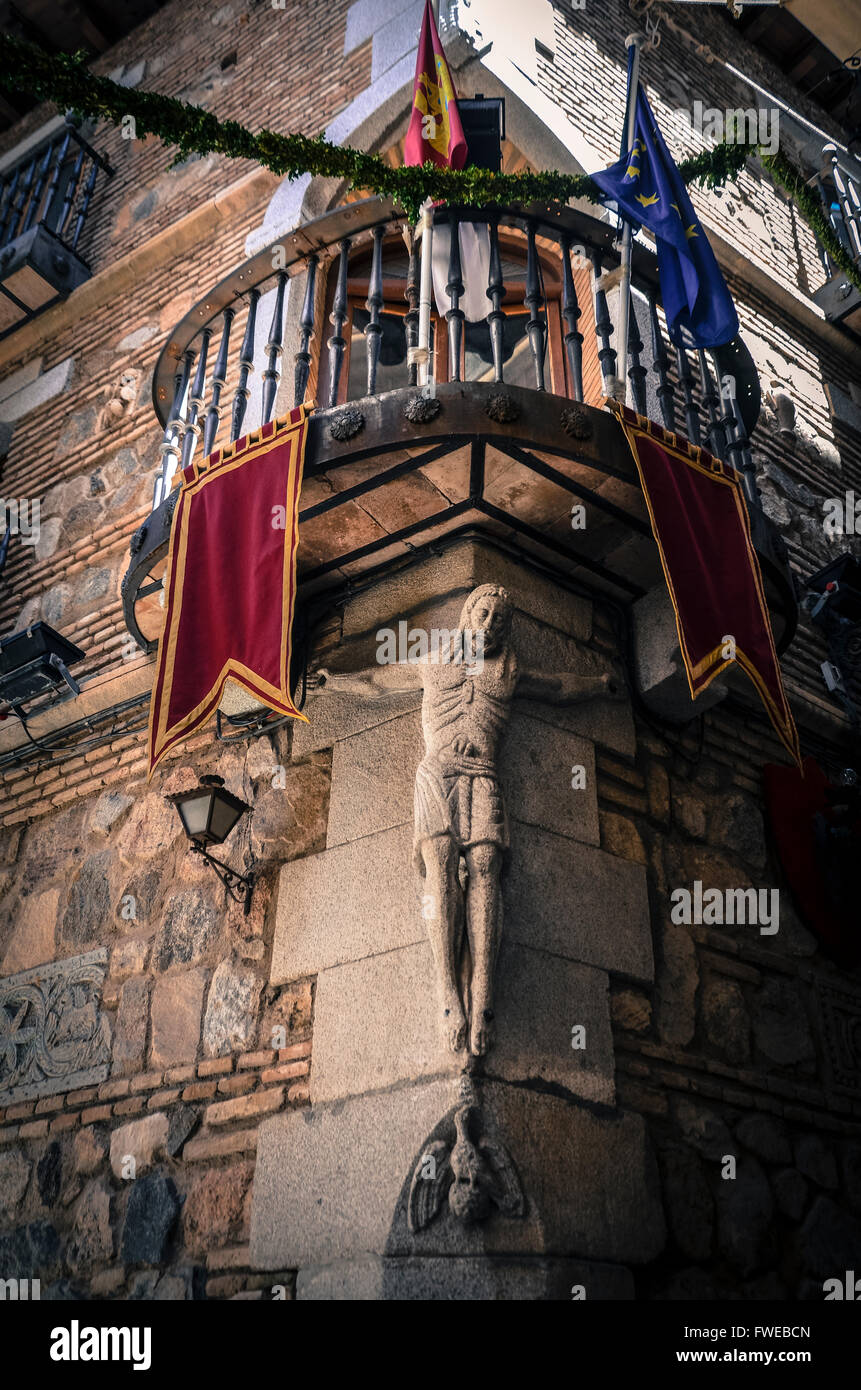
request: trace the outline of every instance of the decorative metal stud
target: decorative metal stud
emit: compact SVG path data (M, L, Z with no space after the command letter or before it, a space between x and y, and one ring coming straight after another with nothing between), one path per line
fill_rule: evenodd
M363 412L355 407L348 407L337 414L331 421L329 427L330 437L339 442L345 442L357 435L364 427L365 419Z
M520 413L519 408L512 397L508 392L501 392L493 395L489 398L485 406L485 413L493 421L500 424L512 423L518 419Z
M573 438L582 440L590 438L593 433L593 427L590 419L586 411L582 406L576 404L563 409L560 414L560 424L565 433Z
M404 417L413 424L424 424L435 418L441 408L441 403L438 397L418 394L409 398L404 408Z

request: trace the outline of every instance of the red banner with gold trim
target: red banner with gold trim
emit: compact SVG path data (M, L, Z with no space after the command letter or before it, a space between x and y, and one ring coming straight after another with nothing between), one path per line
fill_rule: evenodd
M293 703L289 681L298 540L298 506L303 471L308 409L301 406L185 470L172 523L165 580L165 618L150 709L149 775L164 756L208 719L219 705L227 680L232 679L256 699L284 715L305 719Z
M736 663L754 684L778 736L800 768L801 758L798 736L783 686L757 555L752 543L747 505L738 472L712 455L615 401L608 399L629 442L638 471L675 614L681 650L693 699L722 671ZM731 637L735 656L724 655Z

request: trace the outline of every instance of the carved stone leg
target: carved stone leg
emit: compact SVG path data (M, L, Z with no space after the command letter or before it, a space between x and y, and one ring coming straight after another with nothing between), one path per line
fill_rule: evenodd
M469 1050L474 1055L483 1056L491 1045L493 1037L493 979L502 931L502 902L500 886L502 853L495 845L483 844L470 848L466 855L469 874L469 885L467 899L467 931L473 965L471 997Z
M443 835L425 839L421 848L425 874L419 886L423 917L435 961L442 1030L452 1051L464 1049L466 1041L466 1020L457 980L463 933L463 899L458 877L459 851L450 836Z

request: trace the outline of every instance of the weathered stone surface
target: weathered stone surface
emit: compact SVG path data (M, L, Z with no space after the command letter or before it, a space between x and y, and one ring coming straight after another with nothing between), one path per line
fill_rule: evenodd
M85 1176L91 1175L99 1169L107 1153L107 1143L103 1136L92 1125L76 1130L74 1137L72 1154L75 1173Z
M431 558L407 572L387 575L371 588L352 596L344 611L344 637L349 638L407 618L412 625L414 611L440 602L440 595L455 598L459 610L467 593L480 584L498 583L509 589L516 608L536 619L581 640L589 640L592 622L591 603L560 589L551 582L526 571L519 563L478 542L466 539L463 543L446 550L443 556Z
M744 1065L750 1058L750 1023L742 990L738 984L723 977L715 977L705 981L701 994L701 1013L707 1039L728 1061L736 1065Z
M90 815L88 826L91 833L103 837L109 836L127 811L134 803L135 799L116 789L107 789L99 798Z
M62 1151L59 1143L55 1140L47 1148L41 1156L38 1162L36 1172L38 1190L41 1202L49 1208L54 1206L60 1193L62 1174Z
M798 1241L799 1254L806 1272L818 1279L833 1277L841 1278L846 1270L861 1271L861 1222L838 1206L829 1198L820 1195L816 1197L800 1231Z
M432 956L427 942L321 972L317 981L311 1079L311 1103L382 1089L409 1078L460 1073L466 1053L454 1053L442 1042ZM495 1005L496 1037L491 1056L493 1074L517 1081L537 1078L563 1087L579 1098L614 1103L614 1067L607 997L607 977L603 973L504 941L498 967ZM572 1028L579 1024L585 1029L585 1047L572 1048Z
M26 1190L32 1166L20 1151L13 1149L5 1149L0 1154L0 1219L5 1224L11 1221Z
M85 860L77 877L71 886L60 929L60 940L65 949L79 948L100 936L110 912L111 900L108 876L113 856L107 851L100 851Z
M742 1158L738 1163L735 1178L720 1181L717 1191L717 1235L719 1251L744 1275L748 1275L769 1262L775 1256L773 1223L774 1205L770 1187L763 1171L755 1158Z
M586 1300L633 1300L635 1287L630 1272L620 1266L561 1259L520 1260L498 1256L493 1260L471 1257L440 1258L432 1257L391 1260L373 1255L312 1269L301 1270L297 1276L296 1297L299 1301L414 1300L430 1301L449 1300L476 1301L503 1300L538 1301L557 1300L571 1302L573 1287L582 1286Z
M251 1264L261 1269L302 1268L371 1253L397 1255L476 1255L484 1252L552 1254L575 1250L581 1258L625 1263L653 1259L665 1240L654 1161L648 1150L642 1118L630 1114L606 1120L556 1097L498 1083L482 1086L482 1111L508 1150L528 1200L524 1219L495 1218L468 1227L442 1217L413 1237L406 1226L406 1206L410 1177L429 1135L458 1099L458 1085L452 1081L432 1082L287 1113L260 1125L252 1207Z
M275 984L315 973L331 966L422 940L425 936L411 879L412 828L410 824L286 864L280 873L278 905L270 980Z
M794 985L781 980L768 979L756 997L751 1016L755 1043L768 1058L783 1065L795 1065L805 1072L811 1071L814 1063L815 1050L801 995Z
M679 1046L686 1046L693 1039L696 1023L696 1010L695 1001L699 978L696 949L688 931L684 926L674 926L665 924L661 935L662 958L657 968L655 1006L655 1020L659 1034L663 1041Z
M270 1048L284 1044L288 1046L310 1035L313 1012L313 982L309 979L292 982L282 987L268 986L264 993L264 1011L258 1034L258 1046Z
M735 1134L740 1143L763 1161L782 1165L789 1164L792 1159L791 1149L784 1127L765 1115L747 1115L736 1125Z
M837 1168L834 1155L816 1135L805 1135L796 1140L794 1156L796 1168L816 1185L820 1187L833 1190L838 1187Z
M162 855L184 835L180 820L173 806L164 800L164 796L152 791L137 801L118 834L116 842L116 851L127 865L137 860L150 858L157 854Z
M728 1128L720 1117L685 1100L678 1100L674 1106L676 1124L685 1139L705 1157L718 1165L724 1156L736 1154L736 1146L733 1142Z
M634 990L624 989L611 994L610 1002L612 1023L628 1031L639 1032L647 1030L651 1023L652 1012L650 999Z
M688 1146L670 1143L661 1153L661 1166L663 1177L665 1205L670 1232L682 1252L687 1258L699 1261L706 1261L711 1254L714 1229L714 1204L702 1162Z
M166 1150L169 1157L176 1157L182 1150L186 1142L194 1132L198 1125L200 1118L199 1112L192 1106L185 1104L171 1107L169 1115L169 1126Z
M203 997L207 973L202 969L193 969L180 973L169 974L157 980L154 987L151 1008L150 1066L154 1068L162 1068L195 1059L200 1035Z
M149 1001L149 979L135 977L126 981L121 988L113 1048L113 1073L117 1075L129 1075L143 1068L146 1038Z
M126 1180L139 1178L151 1168L155 1162L164 1157L168 1135L168 1117L164 1112L158 1112L130 1122L116 1129L111 1133L110 1146L110 1165L115 1177ZM133 1160L133 1168L128 1163L129 1159Z
M218 919L215 909L209 905L198 891L190 889L182 891L171 896L166 906L154 954L154 965L157 970L162 971L179 964L197 964L215 941L218 929Z
M157 1172L135 1181L131 1187L123 1232L121 1253L124 1263L157 1265L163 1263L167 1255L171 1237L180 1211L180 1204L174 1181Z
M648 857L641 837L633 821L622 815L611 812L601 812L600 819L601 843L604 850L614 855L644 865L648 864Z
M7 976L53 960L55 955L55 935L60 896L59 891L55 889L39 894L29 895L21 900L17 910L17 920L0 965L0 975Z
M256 859L292 859L321 849L325 846L330 780L330 761L328 753L316 753L301 763L284 765L284 785L271 785L277 761L270 749L266 769L270 785L264 782L254 794L253 811L250 826L252 851Z
M105 1080L110 1052L109 1022L100 1008L107 953L102 947L92 952L34 968L0 980L0 1016L12 1024L4 1037L5 1045L0 1054L0 1106L44 1096Z
M72 1236L67 1249L66 1258L73 1273L81 1273L96 1264L111 1259L114 1250L110 1215L111 1193L104 1181L97 1180L89 1184L77 1204Z
M511 861L503 876L504 938L580 962L619 971L647 982L652 976L651 940L645 872L640 865L626 863L592 846L516 822L511 826ZM314 974L319 970L426 939L412 874L412 823L408 823L285 865L281 872L271 980L276 983Z
M203 1047L207 1057L221 1056L233 1051L249 1049L255 1037L261 981L253 971L235 966L224 960L215 970L210 987L203 1027Z
M122 981L129 976L143 973L149 953L150 943L148 936L134 936L122 941L111 953L110 966L110 974L113 980Z
M50 1222L39 1220L17 1228L0 1236L0 1268L3 1272L2 1278L38 1278L42 1280L54 1278L59 1274L61 1266L61 1243L55 1227Z
M705 803L688 792L686 787L673 784L672 809L674 819L685 834L695 839L703 839L706 833L707 821L707 811Z
M154 925L155 910L162 886L162 876L158 868L151 867L132 876L122 890L115 905L115 919L120 930L133 931L143 928L151 930Z
M792 1221L798 1221L803 1213L807 1197L807 1185L803 1177L796 1169L788 1168L781 1171L774 1176L772 1183L773 1190L778 1209Z
M767 857L762 813L751 799L738 794L734 794L720 800L713 818L712 833L720 842L736 852L748 863L757 868L763 868Z
M193 1251L204 1251L225 1246L232 1240L240 1241L246 1234L245 1227L248 1211L248 1200L253 1169L252 1163L243 1162L224 1168L213 1169L192 1179L183 1209L183 1227L186 1247Z

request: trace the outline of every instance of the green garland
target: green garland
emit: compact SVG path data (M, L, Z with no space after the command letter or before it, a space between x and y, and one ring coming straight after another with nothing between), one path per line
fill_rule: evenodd
M377 155L301 135L283 135L265 129L255 135L235 121L220 121L215 115L178 99L126 87L88 71L86 55L48 54L33 44L0 33L0 87L24 92L93 119L106 119L118 125L131 115L138 136L152 135L178 148L178 158L217 153L233 158L253 160L277 174L293 177L304 173L346 180L353 189L365 189L396 201L414 221L426 197L466 206L535 202L601 201L600 191L588 175L554 171L500 175L481 169L451 170L432 165L391 168ZM710 188L737 176L749 151L745 146L723 144L683 162L679 169L686 182L700 182Z
M846 249L839 240L827 216L821 200L799 172L784 155L777 153L773 155L761 154L762 162L776 180L792 198L831 260L857 289L861 292L861 272Z
M216 153L232 158L253 160L278 175L294 177L305 173L344 180L351 187L394 199L414 222L426 198L467 206L513 203L587 201L600 204L602 193L587 174L563 174L556 171L498 174L475 168L458 171L427 164L393 169L377 155L302 135L284 135L265 129L255 135L235 121L220 121L214 114L175 98L128 88L89 71L86 54L48 54L34 44L0 33L0 88L21 91L93 119L106 119L119 126L126 117L133 116L137 136L153 135L178 149L177 160ZM761 155L763 164L794 200L832 260L857 289L861 289L861 273L838 240L819 201L797 169L782 155ZM715 188L737 177L754 146L724 143L681 162L678 168L685 182Z

